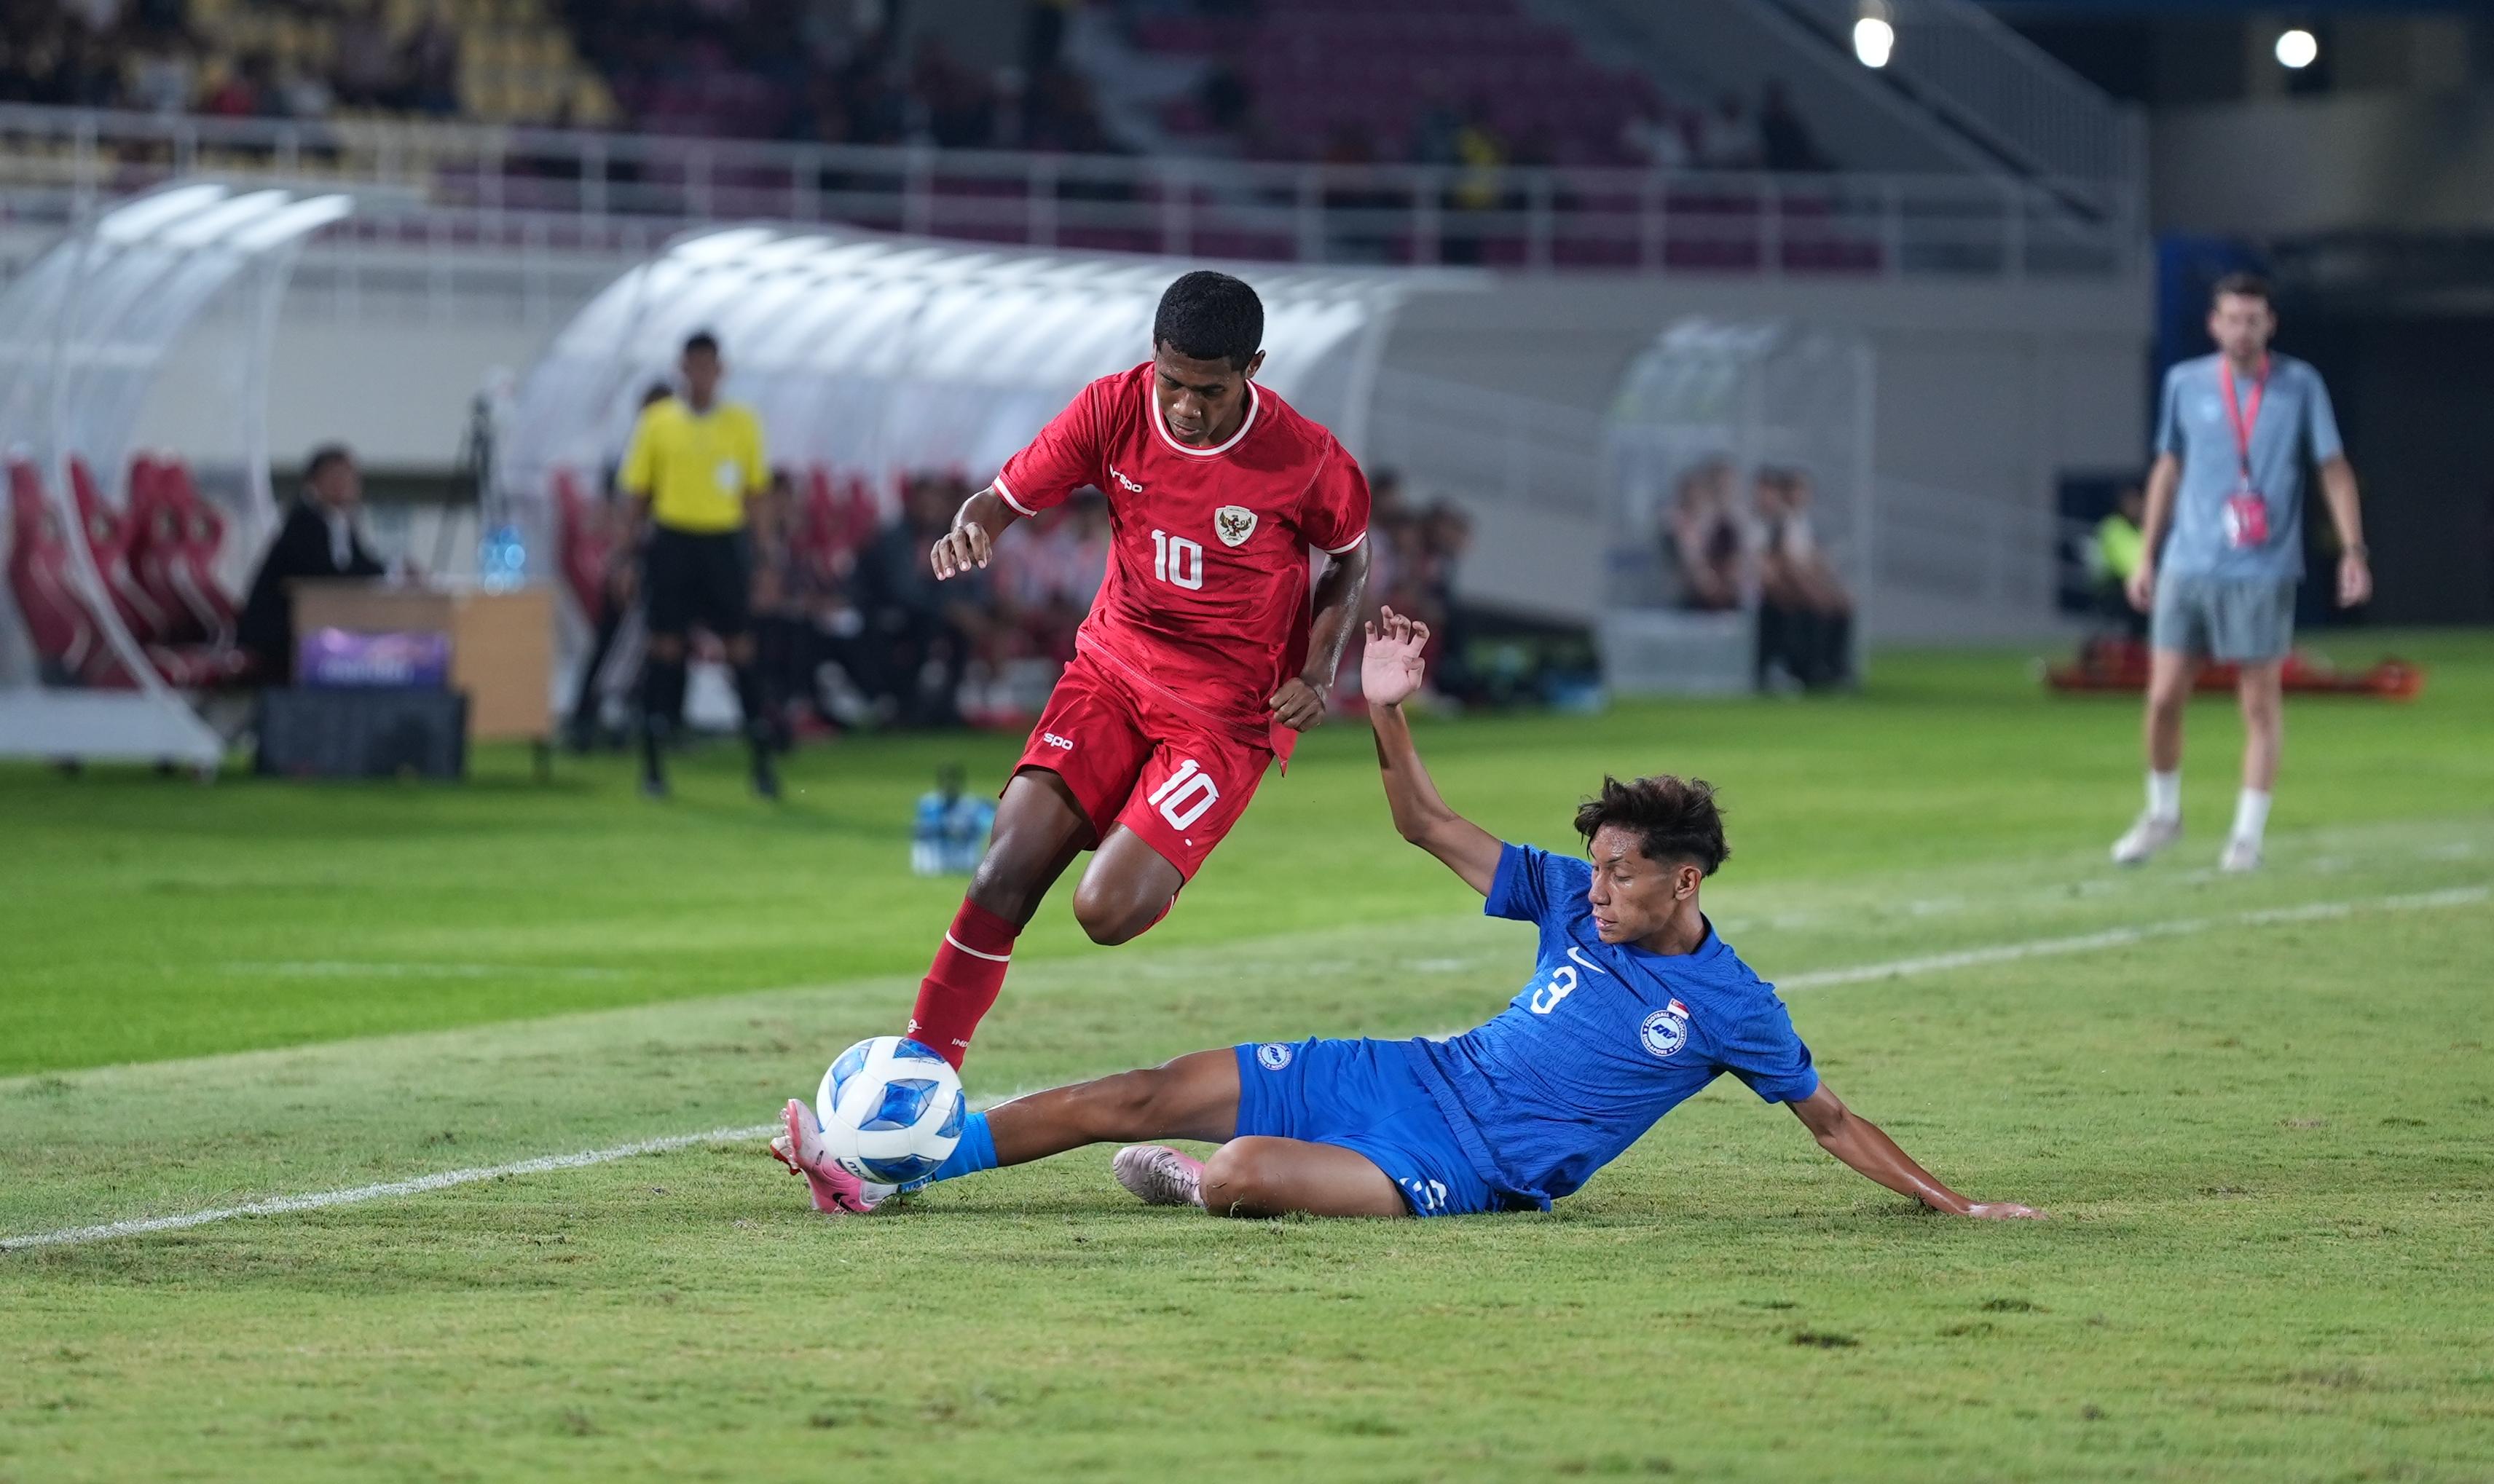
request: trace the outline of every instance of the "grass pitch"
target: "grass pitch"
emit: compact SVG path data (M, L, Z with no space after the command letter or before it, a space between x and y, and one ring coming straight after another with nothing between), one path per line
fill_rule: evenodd
M955 1184L869 1221L826 1222L750 1143L722 1142L300 1213L0 1255L0 1480L165 1478L819 1477L844 1465L912 1477L1475 1477L1619 1473L1704 1478L2485 1478L2494 1475L2494 1083L2482 1017L2494 939L2494 641L2402 639L2433 674L2419 704L2296 703L2266 873L2214 876L2238 731L2222 705L2194 710L2186 845L2142 872L2100 863L2138 798L2134 705L2046 700L2012 657L1900 657L1860 699L1665 707L1432 726L1422 746L1455 803L1507 834L1566 846L1568 806L1604 771L1696 771L1724 786L1735 858L1706 893L1717 924L1786 995L1831 1083L1961 1190L2050 1208L2053 1223L1988 1227L1929 1218L1824 1159L1792 1119L1727 1081L1690 1102L1555 1214L1397 1224L1229 1223L1132 1205L1091 1153ZM849 744L801 758L781 811L743 799L732 755L693 761L672 807L643 805L621 764L568 765L549 789L501 754L464 790L193 786L137 773L0 774L0 1238L227 1206L762 1122L842 1044L894 1026L959 887L904 874L906 805L944 759L1000 775L1010 742L947 739ZM1445 1032L1490 1015L1529 968L1529 930L1479 920L1460 885L1392 837L1358 728L1316 735L1159 930L1115 953L1082 944L1061 900L1043 910L970 1070L987 1098L1241 1038Z

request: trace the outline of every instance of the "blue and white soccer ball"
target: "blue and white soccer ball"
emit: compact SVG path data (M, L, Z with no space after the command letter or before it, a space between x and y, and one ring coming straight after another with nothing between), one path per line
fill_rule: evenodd
M967 1108L958 1075L936 1051L912 1039L887 1036L862 1041L845 1051L826 1070L814 1104L828 1153L847 1172L874 1185L902 1186L930 1174L951 1155L959 1139Z

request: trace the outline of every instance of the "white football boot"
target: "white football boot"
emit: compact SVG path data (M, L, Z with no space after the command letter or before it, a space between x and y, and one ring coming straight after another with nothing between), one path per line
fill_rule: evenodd
M2260 839L2236 835L2229 838L2219 860L2219 870L2226 873L2243 873L2256 870L2263 864L2263 845Z
M2162 817L2144 811L2125 833L2113 845L2111 856L2114 863L2126 866L2142 864L2180 838L2183 830L2179 816Z
M1112 1171L1119 1184L1148 1205L1202 1205L1201 1187L1204 1165L1174 1149L1157 1145L1138 1145L1122 1148L1112 1157Z

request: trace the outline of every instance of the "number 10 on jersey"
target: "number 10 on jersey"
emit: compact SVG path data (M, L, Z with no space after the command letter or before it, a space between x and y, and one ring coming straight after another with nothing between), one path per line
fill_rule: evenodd
M1156 530L1151 532L1155 550L1155 575L1157 579L1187 590L1201 590L1203 585L1203 548L1199 542Z

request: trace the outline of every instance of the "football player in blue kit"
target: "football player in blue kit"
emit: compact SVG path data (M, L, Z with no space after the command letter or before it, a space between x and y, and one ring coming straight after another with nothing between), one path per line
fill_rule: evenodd
M1534 976L1498 1017L1454 1039L1274 1041L1197 1052L1163 1065L1027 1096L970 1117L954 1156L927 1184L1099 1143L1181 1138L1220 1145L1206 1162L1156 1142L1134 1142L1111 1161L1118 1182L1148 1203L1199 1206L1216 1215L1433 1216L1548 1207L1627 1149L1667 1111L1728 1072L1767 1101L1786 1104L1826 1151L1870 1179L1943 1213L1989 1218L2039 1217L2023 1204L1973 1201L1943 1185L1821 1081L1779 999L1714 931L1698 905L1700 886L1728 854L1711 787L1668 775L1605 783L1575 816L1588 861L1501 842L1445 804L1421 764L1400 705L1419 688L1427 628L1388 610L1370 628L1361 676L1395 827L1485 896L1487 914L1536 924L1540 937ZM813 1182L825 1210L859 1206L823 1200L820 1149L781 1150Z

